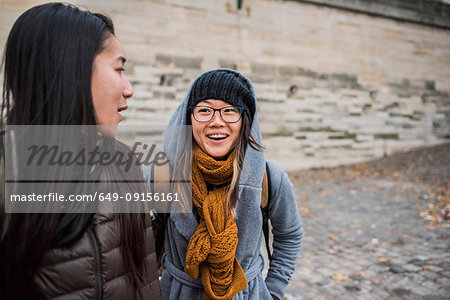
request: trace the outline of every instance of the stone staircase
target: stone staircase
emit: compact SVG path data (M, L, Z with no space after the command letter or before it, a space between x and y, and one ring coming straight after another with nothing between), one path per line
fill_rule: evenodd
M323 166L333 166L361 161L390 154L395 151L426 145L431 145L450 141L450 97L448 93L438 91L428 82L409 84L395 82L384 86L374 88L360 85L356 76L341 74L319 74L312 71L273 66L277 69L276 76L261 76L256 73L245 74L253 81L258 101L258 113L268 159L274 160L289 170ZM135 65L129 78L134 87L134 97L130 100L123 124L167 124L172 113L184 98L192 81L202 72L199 61L191 58L170 57L163 55L157 55L155 65Z

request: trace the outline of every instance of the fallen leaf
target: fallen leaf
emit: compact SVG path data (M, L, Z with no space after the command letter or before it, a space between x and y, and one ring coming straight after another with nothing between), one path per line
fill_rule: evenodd
M344 229L342 229L341 228L340 233L342 236L346 235L346 230Z
M379 257L381 258L378 258L378 261L382 263L385 263L389 261L389 260L383 257Z
M307 268L311 267L308 265L310 264L306 264L302 267Z
M422 266L422 270L427 271L431 268L428 266Z
M307 218L312 219L316 218L315 217L313 214L309 213L307 214Z
M308 213L309 211L310 210L306 207L300 207L299 211L300 210L302 212Z
M309 198L308 195L303 195L301 199L303 201L309 200L307 199Z
M337 244L339 244L339 238L336 236L333 235L329 238Z
M343 281L348 279L348 276L346 276L340 273L337 273L333 274L330 278L333 280Z
M326 190L322 192L321 191L320 197L323 197L328 195L332 193L331 192L330 190Z
M390 243L385 241L381 243L381 245L386 247L387 245L388 247Z
M353 273L353 275L358 276L362 275L361 274L361 272L357 271Z

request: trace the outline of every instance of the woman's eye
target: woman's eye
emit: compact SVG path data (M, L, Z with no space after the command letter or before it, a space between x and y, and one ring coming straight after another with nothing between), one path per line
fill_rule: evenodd
M125 68L120 68L116 69L118 72L124 72L125 70Z
M200 113L208 113L211 111L209 109L205 108L201 108L197 111Z
M236 113L238 110L234 108L227 108L223 110L225 111L223 112L228 113Z

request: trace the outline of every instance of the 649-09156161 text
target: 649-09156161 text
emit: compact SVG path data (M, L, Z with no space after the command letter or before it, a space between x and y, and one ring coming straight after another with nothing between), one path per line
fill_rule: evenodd
M105 202L115 202L120 200L124 200L129 202L133 201L135 202L139 201L146 202L178 202L179 200L178 193L125 193L122 195L116 192L109 193L96 192L92 194L75 194L66 195L58 193L38 194L34 193L30 194L14 194L10 195L10 202L75 202L92 202L96 201Z

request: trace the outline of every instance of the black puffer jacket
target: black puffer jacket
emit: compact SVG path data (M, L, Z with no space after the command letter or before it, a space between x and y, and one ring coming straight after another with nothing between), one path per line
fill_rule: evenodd
M129 274L124 265L120 248L119 220L108 214L95 214L91 224L78 241L68 247L54 248L47 252L35 280L38 287L46 298L59 300L70 299L161 299L159 281L156 270L156 260L150 218L146 224L146 249L147 275L145 286L137 292L133 286ZM62 280L62 278L71 278L71 280Z

